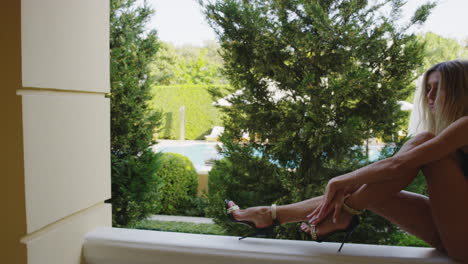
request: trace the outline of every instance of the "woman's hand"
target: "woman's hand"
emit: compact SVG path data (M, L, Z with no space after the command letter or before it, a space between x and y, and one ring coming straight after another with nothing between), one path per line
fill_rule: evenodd
M341 210L341 206L344 199L344 188L341 188L339 180L335 180L338 178L334 178L329 181L327 185L323 197L322 195L322 200L319 206L310 214L307 217L310 223L315 225L319 223L328 216L329 213L334 209L333 221L335 222L337 217Z
M333 216L332 220L335 224L336 223L340 214L345 196L344 190L338 190L334 195L332 201L327 205L322 202L311 214L307 215L308 220L309 218L309 223L316 225L326 218L333 210Z
M344 176L340 176L332 179L328 182L324 195L322 197L322 202L312 213L307 216L309 222L316 225L326 218L330 213L333 209L333 216L332 221L335 223L338 219L341 212L342 206L345 199L348 195L356 190L360 186L348 185Z

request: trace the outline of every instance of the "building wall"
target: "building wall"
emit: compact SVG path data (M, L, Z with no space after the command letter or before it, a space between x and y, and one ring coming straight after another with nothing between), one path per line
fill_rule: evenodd
M26 247L19 242L20 238L26 231L23 152L21 98L16 95L16 90L21 89L21 41L20 0L4 1L0 10L0 123L0 138L1 142L0 161L0 200L3 206L0 210L0 249L0 263L26 263Z
M110 91L109 78L109 2L104 0L12 0L3 4L0 13L1 40L0 47L2 61L0 71L0 111L2 126L0 133L4 149L1 153L2 173L0 192L1 201L6 201L6 209L0 218L0 227L6 239L2 239L2 249L6 249L5 263L80 263L82 242L86 233L99 226L111 226L111 207L103 202L110 198L110 118L109 99L104 96Z
M202 196L208 194L208 179L209 177L208 172L206 173L202 173L198 174L198 188L197 192L198 196Z

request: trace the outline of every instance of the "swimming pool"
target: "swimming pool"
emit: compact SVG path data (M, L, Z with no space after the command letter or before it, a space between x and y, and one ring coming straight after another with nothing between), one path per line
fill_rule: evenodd
M220 154L217 149L222 146L222 143L199 140L159 140L157 144L152 147L153 151L166 153L168 152L177 153L189 158L192 162L198 174L207 174L212 168L211 160L218 160L224 157ZM381 150L384 145L382 144L369 144L369 159L373 161L377 160Z
M223 145L218 142L211 142L200 140L184 140L186 141L178 140L159 140L157 144L153 146L153 150L159 152L168 153L166 152L177 153L183 155L191 160L198 174L205 174L209 172L212 167L211 163L207 164L211 160L220 160L223 156L218 152L217 147Z

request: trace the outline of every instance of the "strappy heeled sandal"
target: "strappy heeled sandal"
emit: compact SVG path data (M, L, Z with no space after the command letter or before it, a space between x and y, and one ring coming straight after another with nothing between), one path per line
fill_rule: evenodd
M262 228L257 228L255 224L254 223L250 221L240 220L236 220L232 214L235 210L236 211L241 209L237 205L229 207L229 202L232 202L229 200L225 200L225 203L226 213L230 221L246 225L254 229L256 231L251 235L242 237L238 239L241 240L248 237L254 237L265 236L269 235L273 233L274 227L278 226L280 224L276 216L276 204L272 204L270 208L271 208L271 212L273 223L269 226Z
M312 239L313 240L320 243L324 241L332 235L338 233L344 232L346 233L344 238L338 250L338 252L340 252L343 246L347 241L350 237L353 232L360 222L359 216L357 216L363 213L363 211L362 210L358 210L350 207L344 202L343 203L343 209L352 215L353 215L350 222L346 228L334 231L324 236L319 237L318 238L316 225L311 224L307 222L304 222L308 225L310 234Z

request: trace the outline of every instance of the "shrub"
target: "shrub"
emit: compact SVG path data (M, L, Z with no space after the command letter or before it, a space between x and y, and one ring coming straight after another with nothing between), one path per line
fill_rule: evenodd
M156 162L156 172L153 177L160 180L161 184L157 190L159 198L157 202L159 210L154 213L160 213L173 215L178 214L185 214L186 211L196 208L195 204L198 184L198 177L195 169L191 161L187 157L174 153L160 153Z

